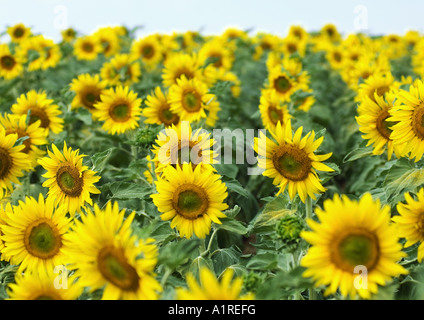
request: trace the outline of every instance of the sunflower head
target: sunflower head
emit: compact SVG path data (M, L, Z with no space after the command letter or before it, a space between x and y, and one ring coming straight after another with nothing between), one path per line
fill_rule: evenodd
M152 195L153 201L160 211L162 220L172 220L171 224L171 228L176 227L179 232L181 237L191 238L193 233L200 238L205 238L210 232L212 222L221 224L220 218L225 218L226 216L222 211L229 207L223 202L227 196L226 187L224 183L220 180L220 176L213 171L212 168L205 168L204 165L198 165L194 170L191 164L186 163L181 166L167 166L164 170L164 178L159 179L156 183L158 193Z
M399 275L408 273L398 262L404 255L398 237L390 222L390 206L382 207L379 200L373 200L372 196L367 193L358 201L350 200L346 195L340 198L337 194L333 199L326 199L323 209L318 208L315 212L321 223L308 218L307 222L312 230L302 232L301 236L312 245L309 249L307 255L301 260L301 265L307 269L304 274L305 277L312 277L317 287L323 285L327 286L326 295L335 293L339 287L342 296L354 298L358 295L363 298L369 298L378 291L378 285L383 285ZM367 271L367 283L365 284L358 280L357 267Z

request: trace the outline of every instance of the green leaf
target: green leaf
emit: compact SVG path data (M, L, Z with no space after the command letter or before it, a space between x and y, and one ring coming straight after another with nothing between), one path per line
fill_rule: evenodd
M109 198L111 199L120 200L137 199L141 199L148 198L154 191L153 187L146 183L132 183L119 181L107 185L112 194Z
M101 152L95 154L91 157L91 161L93 165L92 168L92 170L100 173L102 172L110 156L115 149L114 147Z
M258 254L254 256L247 262L246 267L248 269L264 271L267 270L272 270L278 267L278 257L276 252L273 253L264 253Z
M249 198L250 196L250 192L243 187L240 183L240 182L234 179L228 180L224 180L223 178L223 180L225 183L229 192L233 192L238 194L246 198Z
M226 268L234 264L238 263L241 253L233 247L228 248L218 249L211 254L211 258L213 262L215 268L215 272L218 274L222 273Z
M183 238L167 244L166 246L162 247L159 253L158 261L158 265L166 265L169 269L174 270L179 266L185 263L189 260L189 256L196 250L198 249L200 243L200 239L185 239Z
M373 148L371 147L365 147L363 148L359 148L354 150L350 152L344 157L343 161L344 163L357 160L358 159L366 157L373 156Z
M215 228L220 230L224 230L235 233L241 235L246 235L249 231L249 230L245 225L245 224L237 220L233 219L223 219L221 220L222 224L215 224Z

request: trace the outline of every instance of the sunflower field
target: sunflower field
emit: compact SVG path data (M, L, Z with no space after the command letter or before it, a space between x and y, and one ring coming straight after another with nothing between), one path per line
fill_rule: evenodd
M424 36L416 31L388 35L342 34L330 23L313 33L295 24L285 36L229 27L220 34L208 35L194 31L137 35L138 29L121 26L100 27L90 35L71 28L62 31L62 41L54 41L20 23L3 30L0 55L0 298L18 300L239 300L416 300L424 298L424 169L424 82Z

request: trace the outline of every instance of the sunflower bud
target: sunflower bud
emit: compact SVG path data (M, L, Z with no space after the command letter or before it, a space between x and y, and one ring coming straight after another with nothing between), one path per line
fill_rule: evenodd
M276 227L276 231L278 236L286 243L291 243L296 241L300 239L300 234L303 229L304 231L305 225L304 220L296 215L285 215L279 222Z

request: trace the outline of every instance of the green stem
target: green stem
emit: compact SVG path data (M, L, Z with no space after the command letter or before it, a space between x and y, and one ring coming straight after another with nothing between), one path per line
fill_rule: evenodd
M171 275L172 271L172 270L168 268L167 267L164 275L161 281L161 287L163 288L166 283L167 280L170 275Z
M207 249L202 253L201 254L202 257L206 256L210 251L211 247L214 237L218 230L219 229L214 229L214 230L210 238Z
M306 211L306 218L308 219L312 219L312 198L308 196L306 199L305 203Z
M306 218L308 219L312 219L312 198L308 196L305 202L306 212ZM309 291L309 300L315 300L316 298L315 292L313 288L310 288Z

